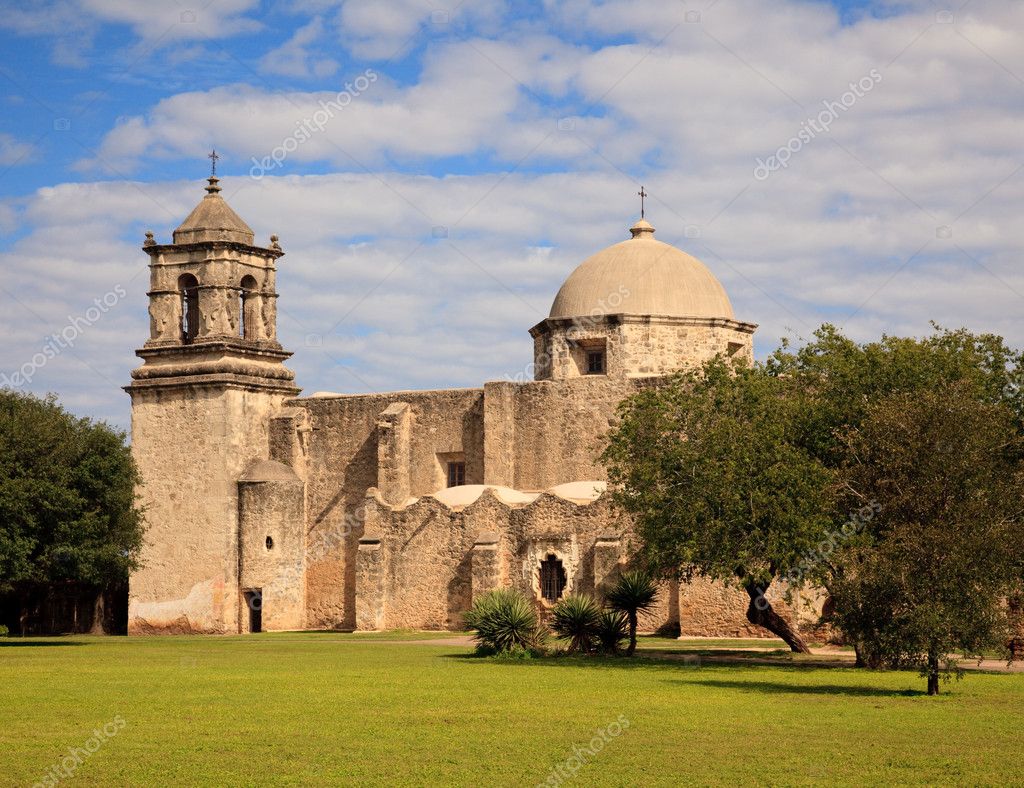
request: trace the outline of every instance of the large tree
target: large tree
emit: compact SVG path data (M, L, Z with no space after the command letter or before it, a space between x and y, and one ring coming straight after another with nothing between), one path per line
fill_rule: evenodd
M768 591L775 578L796 576L803 558L827 535L832 522L832 472L801 444L803 400L795 394L793 378L775 375L763 366L743 367L715 359L699 371L678 375L663 386L645 390L624 402L604 456L617 503L634 518L645 563L663 575L696 573L740 586L748 595L747 619L775 633L795 651L809 651L796 629L769 603Z
M143 517L136 505L135 490L138 476L123 434L102 423L74 417L57 404L53 398L42 399L3 388L0 392L0 592L27 590L70 580L100 588L125 579L136 564L143 537Z
M835 605L837 624L875 664L920 666L927 675L928 694L938 693L940 667L953 668L946 656L953 652L976 655L1010 640L1006 599L1018 589L1021 579L1020 545L1024 542L1024 500L1021 495L1020 457L1022 445L1014 414L1004 403L982 401L974 381L964 380L941 389L893 393L868 405L860 425L847 430L842 441L847 450L841 473L846 501L879 501L882 507L863 532L830 559L828 582Z

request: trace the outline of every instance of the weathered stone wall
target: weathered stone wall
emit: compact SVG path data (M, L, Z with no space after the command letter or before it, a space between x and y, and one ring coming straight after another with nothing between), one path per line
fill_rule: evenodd
M609 315L580 321L548 318L532 330L534 338L534 372L537 380L561 380L587 377L586 358L588 350L605 350L606 376L610 378L650 375L662 375L699 366L717 355L753 361L752 340L754 325L731 320L706 318L679 318L621 315Z
M407 485L410 496L421 496L446 486L444 460L465 456L467 484L483 481L483 426L482 389L463 389L346 396L320 396L293 401L294 406L307 411L309 427L305 456L308 506L307 625L312 628L351 628L355 626L355 565L358 541L363 532L363 504L366 491L381 484L380 458L386 459L383 481L392 498ZM407 435L391 447L379 445L381 415L392 405L403 403L409 408L384 418L387 423L396 418L388 440Z
M589 504L569 501L548 493L525 505L508 505L488 489L470 505L454 509L429 496L403 508L388 506L374 490L367 501L367 530L360 545L357 591L361 613L358 623L363 628L390 628L462 629L464 614L475 596L498 587L514 587L535 601L540 614L546 617L553 604L542 598L539 580L540 562L552 554L558 558L566 572L566 593L581 593L600 597L601 582L613 578L625 563L630 546L628 534L614 532L606 497ZM672 625L676 619L677 602L667 586L655 609L643 620L647 631ZM605 544L600 570L595 563L595 544Z
M241 590L260 589L262 626L263 631L303 629L305 614L305 538L304 485L291 469L277 463L263 462L246 472L238 486L240 520L238 576ZM248 612L240 595L240 630L248 630Z
M234 632L238 630L238 524L237 481L244 468L255 459L265 459L268 445L267 424L284 397L240 388L201 386L176 386L132 389L132 451L143 481L138 493L146 512L147 530L141 558L143 566L130 577L129 633Z

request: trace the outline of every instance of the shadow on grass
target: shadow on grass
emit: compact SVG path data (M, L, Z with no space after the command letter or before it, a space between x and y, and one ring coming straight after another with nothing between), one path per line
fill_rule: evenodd
M753 679L744 681L708 678L706 679L696 679L676 680L671 683L703 686L711 688L730 689L767 694L796 694L886 697L913 697L927 695L924 691L907 689L899 690L868 686L839 685L835 684L811 684L807 685L791 684Z
M662 654L648 650L638 653L633 657L620 656L555 654L546 656L521 658L481 656L471 651L444 654L448 658L465 661L515 666L558 667L600 670L633 670L637 669L675 671L691 670L702 667L773 668L795 672L814 669L853 669L852 664L819 659L801 660L789 659L789 652L782 652L776 658L743 652L696 650L686 652L678 651Z
M0 648L9 647L42 647L65 646L82 646L88 644L84 642L71 640L49 639L23 639L17 638L0 638Z

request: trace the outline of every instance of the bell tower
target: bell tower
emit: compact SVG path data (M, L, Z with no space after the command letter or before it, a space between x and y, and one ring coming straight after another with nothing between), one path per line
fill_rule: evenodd
M276 327L276 262L284 254L274 235L267 246L256 246L253 231L224 200L215 172L208 180L205 196L174 233L171 244L161 244L147 231L143 249L149 256L150 279L149 296L150 337L136 353L143 361L126 390L132 399L132 450L141 475L140 495L146 511L147 531L141 568L130 577L129 633L238 632L240 618L238 480L251 462L268 459L268 421L281 410L284 401L300 393L283 362L291 355L278 343Z

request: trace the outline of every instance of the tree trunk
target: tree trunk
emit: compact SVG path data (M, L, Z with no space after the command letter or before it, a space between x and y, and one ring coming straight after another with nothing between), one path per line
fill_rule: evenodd
M91 624L90 634L97 635L101 635L105 634L104 626L105 610L105 589L100 588L94 600L92 625Z
M859 641L854 643L855 657L855 662L854 667L863 668L867 667L867 662L864 657L861 644L860 645Z
M930 696L939 694L939 657L937 652L933 650L929 652L927 659L927 694Z
M633 656L636 648L636 635L638 623L636 612L631 611L628 613L629 631L629 645L627 649L626 656Z
M763 627L779 637L796 653L811 653L809 648L803 639L794 627L774 610L765 595L765 589L760 587L755 583L746 583L744 587L750 599L747 611L747 619L753 624Z

